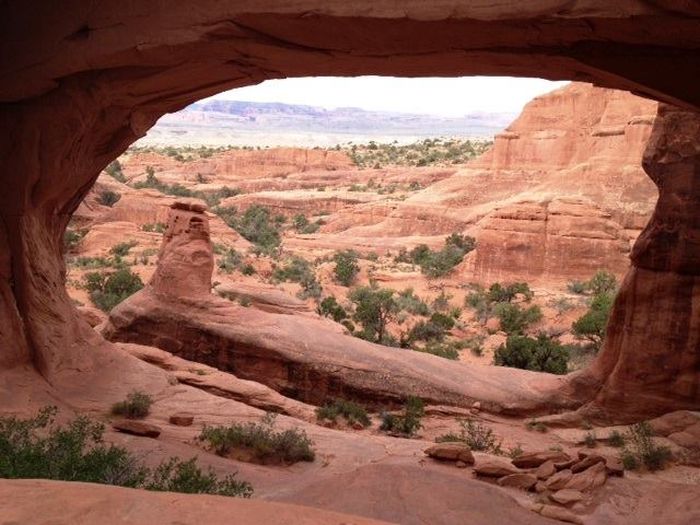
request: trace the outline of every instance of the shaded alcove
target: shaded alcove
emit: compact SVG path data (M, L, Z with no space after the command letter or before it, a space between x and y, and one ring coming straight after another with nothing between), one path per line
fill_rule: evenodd
M629 419L677 408L700 407L700 207L700 96L690 81L700 70L699 10L663 0L629 2L629 12L622 13L605 1L520 3L442 2L434 6L418 0L404 3L296 1L282 5L270 2L170 2L166 8L145 1L87 9L91 2L76 0L60 6L42 6L43 17L34 17L35 2L3 7L3 73L11 79L0 87L4 192L0 196L0 369L33 366L52 384L60 389L77 368L98 382L108 380L99 374L110 350L78 317L62 285L64 270L60 255L61 237L70 217L103 168L145 132L162 115L218 92L272 78L322 74L345 75L377 74L407 76L508 75L591 81L599 85L630 90L681 107L661 106L644 164L660 191L660 204L632 254L633 265L614 308L605 348L590 371L571 377L561 392L592 403L588 410L607 418Z

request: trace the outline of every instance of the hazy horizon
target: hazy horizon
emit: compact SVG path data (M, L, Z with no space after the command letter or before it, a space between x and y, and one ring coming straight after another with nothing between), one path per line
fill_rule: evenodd
M231 90L203 100L227 100L245 102L283 103L336 109L349 107L372 111L382 111L448 117L459 117L475 113L519 113L527 102L536 97L565 85L568 81L555 82L537 78L494 77L409 78L365 76L361 77L308 77L268 80L256 85Z

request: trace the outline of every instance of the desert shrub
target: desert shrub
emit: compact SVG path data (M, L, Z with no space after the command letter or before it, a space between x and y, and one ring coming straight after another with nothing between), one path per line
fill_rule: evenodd
M177 458L171 458L152 470L147 467L135 456L124 448L103 443L104 426L85 417L78 417L61 427L56 426L54 422L57 411L56 407L44 407L36 416L26 419L11 417L0 417L0 478L21 479L47 479L96 483L152 490L248 497L252 495L252 487L246 482L237 480L231 475L220 481L213 472L203 473L195 462L195 458L183 462Z
M209 494L225 496L251 497L253 492L252 486L248 482L237 480L234 475L228 475L222 480L218 479L217 475L211 470L205 473L196 464L196 457L185 462L173 457L162 463L154 469L149 480L144 486L147 490L200 494Z
M124 183L126 182L126 178L123 173L121 165L119 161L115 159L105 168L105 172L116 180L120 182Z
M78 267L86 269L92 269L107 268L113 266L116 260L112 259L103 257L77 257L71 261L72 264Z
M154 223L147 223L142 225L141 230L147 232L165 233L167 226L166 224L159 222Z
M449 433L436 438L436 442L464 442L473 450L490 452L498 455L502 454L502 441L498 440L492 429L488 427L470 419L458 421L461 427L458 434Z
M344 418L348 424L353 425L356 423L363 427L367 427L371 425L371 421L365 408L357 403L348 400L340 399L336 399L316 409L317 420L321 421L328 421L335 423L338 417Z
M315 454L312 446L312 442L304 431L295 428L282 431L276 431L274 426L275 418L274 414L267 414L260 423L251 422L245 424L235 423L229 426L205 426L198 439L206 443L217 455L226 456L236 451L251 452L254 458L261 463L269 463L280 462L288 464L304 461L310 462L315 460Z
M424 414L424 402L419 398L411 395L407 400L401 414L397 414L383 413L380 429L388 433L408 437L414 436L419 429L422 428L421 419Z
M134 241L125 242L119 243L113 246L110 250L111 254L119 257L123 257L129 254L130 249L134 247L137 243Z
M522 295L525 300L529 302L534 297L534 293L530 289L528 284L524 282L517 282L504 285L497 283L492 284L488 292L488 300L495 303L504 302L512 302L518 295Z
M203 199L211 209L215 208L219 205L221 200L241 194L240 189L223 186L223 187L212 192L193 192L195 197Z
M121 197L120 193L110 190L104 190L99 194L98 199L99 203L105 206L111 207L119 201Z
M355 304L354 320L362 325L363 329L358 336L371 341L385 344L390 340L386 330L389 322L394 319L399 310L394 297L394 290L378 288L371 286L366 286L352 289L348 297Z
M539 307L535 305L523 309L520 305L507 302L500 302L493 306L493 314L499 319L501 330L510 335L521 334L532 324L542 319L542 313Z
M612 430L608 437L608 444L613 447L620 448L624 447L626 443L626 439L624 435L616 430Z
M153 400L151 396L138 390L129 394L125 400L114 404L111 409L111 413L114 415L119 415L131 419L140 419L144 418L149 414L151 405L153 404Z
M350 286L354 281L360 269L357 262L358 256L354 250L344 250L346 251L337 252L334 256L335 265L334 268L334 273L336 281L344 286Z
M340 322L347 319L348 315L346 311L337 301L334 296L328 296L321 301L318 307L318 314L331 318L336 322Z
M279 266L274 269L272 277L274 281L280 282L285 281L296 282L300 284L302 289L299 294L300 298L305 299L312 297L316 298L321 296L322 290L321 286L310 263L306 260L297 256L292 256L284 266Z
M444 288L440 293L432 302L432 308L439 312L444 312L449 310L451 306L450 303L451 295L445 293Z
M269 208L261 205L252 205L240 216L236 209L231 207L226 208L218 207L213 208L212 211L221 217L228 226L234 229L246 239L254 244L260 253L269 254L274 253L281 243L280 230L285 218L281 216L272 217Z
M595 352L599 351L603 344L608 320L614 300L614 294L607 292L602 292L594 296L588 311L581 317L572 324L572 332L578 339L586 341Z
M138 275L134 274L127 268L121 268L110 274L98 272L90 272L84 276L84 287L89 293L90 298L97 307L108 313L115 306L139 290L143 288L143 283Z
M568 352L559 342L541 333L535 338L524 336L509 336L505 344L498 347L494 354L494 364L501 366L506 366L523 369L546 372L556 374L565 374L567 369Z
M459 350L460 348L459 343L451 342L428 341L423 347L413 347L414 350L426 353L447 359L454 360L459 359Z
M233 248L228 248L222 255L222 256L218 263L218 268L223 272L229 274L236 270L240 268L240 267L243 262L243 257L238 251Z
M254 275L256 272L255 268L251 264L247 263L242 266L241 271L242 274L248 276Z
M68 228L64 233L63 242L65 252L66 251L70 251L76 248L83 238L87 232L81 231L75 231Z
M414 315L426 316L430 315L430 309L426 303L414 294L413 288L407 288L398 293L395 299L397 306L400 310L406 311Z
M592 278L587 281L573 281L568 284L567 287L570 292L580 295L588 294L593 295L608 294L614 296L617 288L617 279L613 274L604 270L599 270Z
M651 471L662 470L672 457L671 451L668 447L657 445L652 437L653 433L651 426L646 422L641 422L630 427L626 437L627 445L622 449L621 460L625 469L634 470L644 466Z
M292 225L297 233L305 234L309 234L316 233L319 229L322 224L320 220L312 223L302 214L296 214L292 219Z
M591 448L596 448L598 443L597 442L597 436L595 432L593 431L588 431L584 436L583 442L586 447Z
M463 260L464 256L475 248L476 242L474 238L456 233L454 233L446 238L444 246L440 251L433 251L426 244L421 244L415 247L409 252L404 249L399 252L395 259L396 262L405 262L420 265L422 273L429 277L434 278L443 276L447 274L458 264Z

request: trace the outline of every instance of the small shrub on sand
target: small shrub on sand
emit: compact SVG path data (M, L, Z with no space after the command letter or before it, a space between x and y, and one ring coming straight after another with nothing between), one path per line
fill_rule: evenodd
M490 428L470 419L458 421L461 428L458 434L446 434L436 438L436 442L457 441L466 443L472 450L489 452L499 455L503 454L501 442Z
M130 393L127 397L126 400L116 403L112 407L111 412L113 415L117 415L125 417L129 419L140 419L144 418L149 414L151 405L153 404L153 400L151 396L145 393L138 391Z
M621 460L625 469L631 470L635 470L643 466L651 471L662 470L672 457L672 452L668 447L657 445L652 437L653 432L651 426L646 422L641 422L632 426L628 432L626 438L628 445L623 448L621 455Z
M335 423L338 417L344 418L349 425L359 424L363 427L367 427L371 425L371 421L365 408L354 402L342 399L337 399L322 406L317 408L316 414L319 421L328 421Z
M383 413L380 429L381 430L391 434L406 437L413 437L419 429L422 428L421 419L424 414L424 403L419 397L410 396L407 400L402 414L398 415L397 414Z
M235 455L238 459L265 464L290 464L302 461L314 461L315 453L312 447L312 442L305 432L296 428L280 431L274 430L275 414L267 414L260 423L251 422L246 424L236 423L229 426L205 426L198 439L207 443L214 452L221 456Z

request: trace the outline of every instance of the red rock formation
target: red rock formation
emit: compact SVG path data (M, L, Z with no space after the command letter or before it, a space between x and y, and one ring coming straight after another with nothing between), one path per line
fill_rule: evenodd
M41 3L41 16L36 16L38 2L4 3L1 11L4 59L0 68L7 81L0 84L0 155L2 159L0 208L0 365L3 369L30 364L56 385L77 370L94 379L96 371L113 378L118 370L105 367L111 352L78 316L62 285L61 238L69 219L101 170L165 113L225 89L256 83L266 78L318 74L364 74L427 75L506 74L592 80L601 85L629 89L695 110L700 109L700 93L688 79L696 77L700 61L697 6L672 0L630 0L625 10L606 0L478 3L452 2L360 2L300 0L281 4L266 2L172 1L167 7L143 0L127 3L102 3L74 0L69 3ZM688 145L697 135L660 162L674 169L668 183L659 181L663 194L652 225L661 225L666 230L645 235L633 257L638 266L626 281L613 315L608 344L597 367L611 387L602 389L601 403L626 409L618 402L628 380L634 392L651 391L646 399L654 411L677 402L697 407L697 255L694 251L697 232L697 157L689 154ZM641 319L656 319L659 311L674 323L648 322L638 334L630 332ZM665 368L650 369L651 355L658 351ZM668 129L659 128L658 139L683 119L667 116ZM660 310L641 290L663 299ZM688 126L699 117L685 115Z
M700 212L700 118L697 114L662 105L644 157L644 168L658 187L660 196L651 221L639 238L632 253L633 268L628 274L617 297L608 327L604 348L590 371L604 386L588 410L603 417L632 419L679 409L698 409L700 405Z

